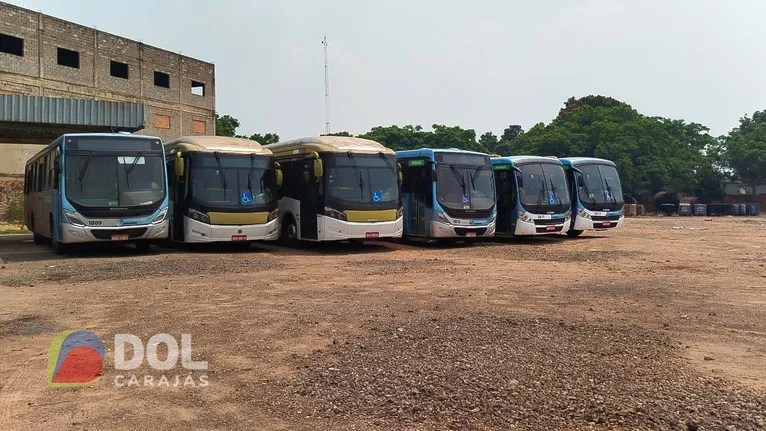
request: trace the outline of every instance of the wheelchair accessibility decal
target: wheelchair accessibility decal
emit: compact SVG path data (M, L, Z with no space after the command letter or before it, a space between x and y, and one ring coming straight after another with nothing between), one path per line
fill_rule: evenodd
M382 202L383 200L383 192L381 191L373 191L372 194L372 198L373 202Z
M252 194L248 191L249 192L244 192L240 193L240 200L241 204L245 205L249 205L252 204L253 200Z
M611 192L607 191L605 193L605 198L607 202L613 201L612 200L612 196Z
M551 194L549 194L549 203L550 205L554 205L556 202L556 200L555 195Z

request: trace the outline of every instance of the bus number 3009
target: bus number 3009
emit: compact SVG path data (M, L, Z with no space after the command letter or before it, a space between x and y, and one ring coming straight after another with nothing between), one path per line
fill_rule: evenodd
M94 226L102 225L102 220L89 220L89 225Z

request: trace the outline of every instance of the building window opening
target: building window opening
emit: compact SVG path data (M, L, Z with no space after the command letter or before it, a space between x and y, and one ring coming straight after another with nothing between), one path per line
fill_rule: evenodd
M59 47L57 50L57 61L58 65L79 69L80 67L80 52L74 51Z

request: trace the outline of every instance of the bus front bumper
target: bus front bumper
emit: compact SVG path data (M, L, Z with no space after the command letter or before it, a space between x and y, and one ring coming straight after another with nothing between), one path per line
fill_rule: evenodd
M317 218L318 236L320 241L339 241L353 239L401 238L403 231L403 216L394 221L384 222L349 222L340 220L326 216L320 215Z
M245 241L269 241L278 239L279 231L279 223L278 218L264 224L246 225L212 225L203 223L188 217L184 217L185 227L185 242L190 243L205 243L222 242Z
M570 219L562 219L561 223L548 225L536 224L533 222L527 222L518 218L514 232L514 236L525 236L548 235L554 235L568 232L570 225Z
M604 230L608 230L620 227L624 224L624 216L622 216L616 221L595 221L591 219L578 216L575 220L573 229L578 231L593 230L601 231Z
M96 228L77 226L69 224L61 224L62 242L67 243L108 242L119 242L141 240L160 240L168 237L168 220L166 219L158 224L118 227L100 228Z
M496 226L495 222L484 225L457 225L449 224L438 221L431 221L431 237L436 238L461 238L484 237L494 237Z

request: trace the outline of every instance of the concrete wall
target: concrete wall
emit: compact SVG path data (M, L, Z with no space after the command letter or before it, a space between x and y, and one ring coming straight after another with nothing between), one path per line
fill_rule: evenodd
M38 152L43 149L46 145L24 144L8 144L0 142L0 151L2 151L2 157L0 157L0 178L7 177L23 178L24 168L27 161Z
M185 56L5 3L0 2L0 33L24 39L24 56L19 56L0 52L0 93L109 100L143 103L147 105L146 129L138 133L157 136L167 141L203 128L207 134L214 134L215 94L215 73L213 64ZM57 47L78 51L80 67L76 69L58 64ZM127 64L129 68L128 80L110 76L110 64L112 60ZM154 86L154 71L166 72L170 77L170 89ZM191 90L191 80L205 84L205 96L194 95ZM155 128L156 115L169 116L170 128ZM10 173L0 166L0 175Z

